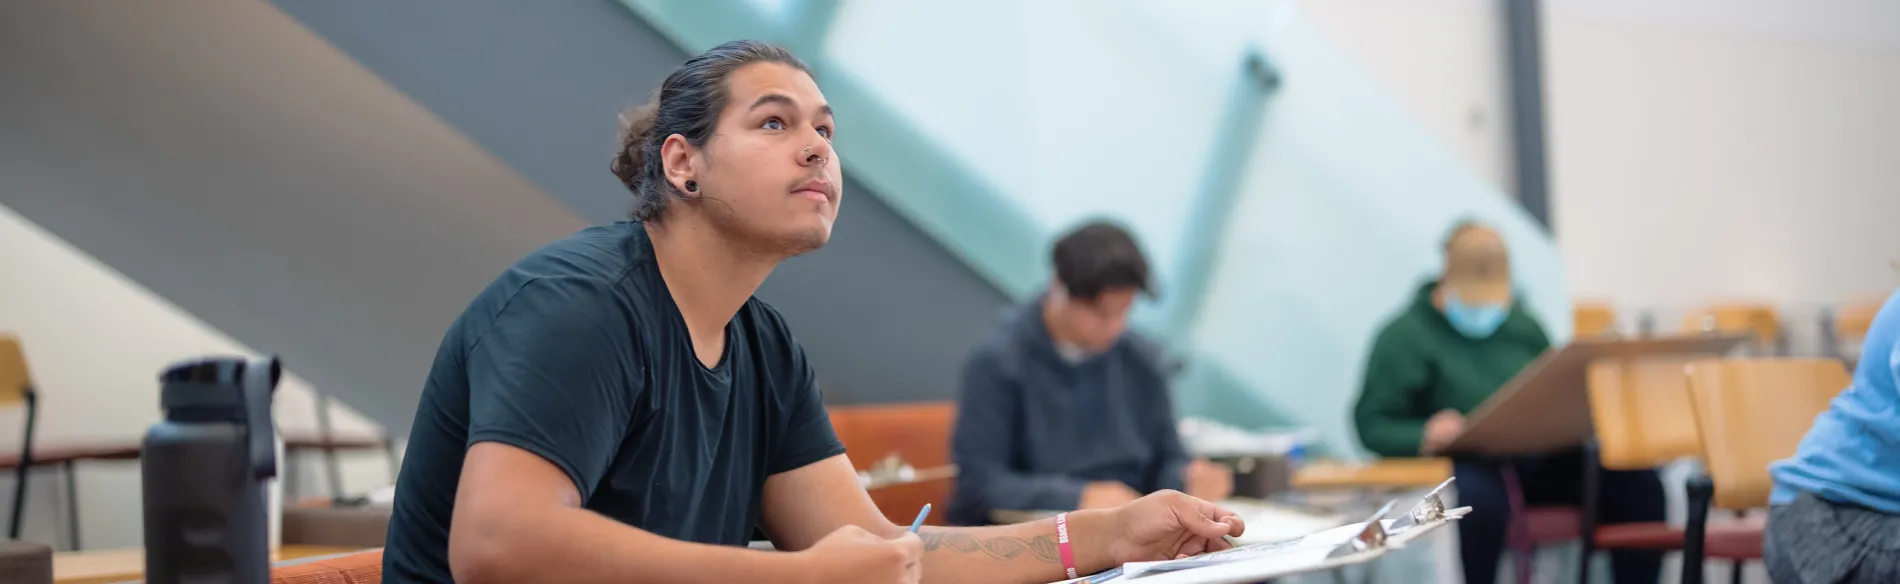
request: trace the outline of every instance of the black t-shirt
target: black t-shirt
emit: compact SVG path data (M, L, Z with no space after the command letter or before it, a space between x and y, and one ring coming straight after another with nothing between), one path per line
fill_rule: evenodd
M519 262L482 292L446 333L422 394L399 478L385 550L385 582L452 582L447 551L458 483L467 449L478 442L501 442L541 456L570 475L587 509L649 532L678 540L739 546L747 544L760 517L762 490L767 477L842 453L805 356L778 313L755 298L748 300L726 327L726 351L716 367L706 368L697 358L683 320L654 262L651 244L641 223L623 222L588 229L541 249Z

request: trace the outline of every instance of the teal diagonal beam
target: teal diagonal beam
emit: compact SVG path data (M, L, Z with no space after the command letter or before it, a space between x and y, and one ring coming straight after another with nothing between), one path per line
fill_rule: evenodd
M791 6L783 23L765 17L745 0L620 0L690 53L701 51L731 40L749 38L795 47L816 73L843 129L837 148L849 171L847 176L868 186L902 216L938 241L983 277L1011 296L1024 299L1042 288L1044 267L1040 254L1024 252L1045 246L1044 228L979 173L967 167L874 92L866 82L840 67L829 67L821 36L838 8L833 0L805 0Z
M824 48L830 29L842 0L792 0L786 12L786 45L798 54L815 56L824 54Z
M1242 61L1214 139L1199 187L1194 198L1173 266L1174 272L1162 294L1159 310L1149 325L1165 338L1178 344L1184 344L1200 307L1236 201L1259 133L1259 127L1268 99L1281 83L1279 72L1260 50L1249 49Z

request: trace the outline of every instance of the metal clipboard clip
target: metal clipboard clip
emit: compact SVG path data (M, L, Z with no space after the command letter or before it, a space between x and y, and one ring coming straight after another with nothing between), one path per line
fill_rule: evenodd
M1349 540L1336 547L1326 555L1328 559L1338 558L1363 552L1381 549L1385 547L1388 536L1383 520L1384 516L1395 506L1396 501L1388 501L1364 523L1364 527Z
M1391 528L1391 532L1401 532L1418 525L1446 519L1447 515L1447 507L1444 501L1444 491L1455 481L1455 477L1448 478L1428 493L1403 516L1395 521Z

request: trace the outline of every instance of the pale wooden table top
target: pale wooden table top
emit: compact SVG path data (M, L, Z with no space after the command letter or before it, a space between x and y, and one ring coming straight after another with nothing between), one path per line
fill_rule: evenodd
M1308 490L1374 488L1430 488L1442 482L1452 474L1451 460L1444 458L1393 458L1358 464L1331 462L1317 462L1305 466L1296 471L1291 482L1294 489Z
M101 584L142 579L144 566L144 551L141 547L116 549L55 553L53 560L54 581L58 584ZM355 547L296 545L286 545L272 553L273 562L320 556L342 554L361 551Z

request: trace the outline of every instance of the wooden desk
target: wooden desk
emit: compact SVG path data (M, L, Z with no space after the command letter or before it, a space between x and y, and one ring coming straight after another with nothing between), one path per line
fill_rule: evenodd
M144 562L144 550L140 548L55 553L53 560L54 581L58 584L99 584L140 580L143 576ZM273 562L356 552L361 550L354 547L287 545L272 553Z
M1395 458L1360 464L1349 464L1333 462L1318 462L1299 468L1291 482L1293 488L1303 490L1425 488L1434 487L1451 476L1452 468L1450 460L1445 458Z
M36 445L33 454L33 466L49 466L66 464L80 460L137 460L140 456L140 445L135 441L129 442L109 442L70 444ZM12 450L0 453L0 470L14 470L21 464L19 452Z
M54 466L82 460L136 460L140 458L142 448L139 438L78 443L36 445L33 454L33 466ZM334 449L346 451L381 450L388 447L389 442L383 438L367 437L341 437L325 440L320 437L297 434L284 436L286 451ZM13 470L22 463L18 451L0 452L0 470Z

